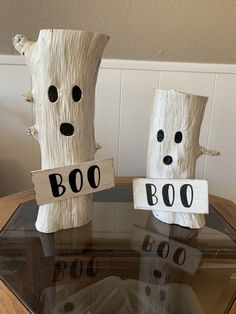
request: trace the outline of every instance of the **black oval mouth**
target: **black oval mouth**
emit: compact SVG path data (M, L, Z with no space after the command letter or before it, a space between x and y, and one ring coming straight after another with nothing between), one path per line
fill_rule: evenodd
M168 155L163 158L163 163L166 165L170 165L173 161L172 157Z
M74 133L74 126L72 124L68 123L62 123L60 126L60 132L65 136L72 136Z

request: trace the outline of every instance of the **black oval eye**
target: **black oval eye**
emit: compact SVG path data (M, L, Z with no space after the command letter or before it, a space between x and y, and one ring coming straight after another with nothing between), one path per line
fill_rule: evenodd
M49 86L48 91L48 95L50 102L54 103L55 102L57 101L58 97L58 93L57 89L54 85L50 85L52 86Z
M163 130L159 130L157 133L157 140L158 142L162 142L164 139L164 131Z
M183 135L182 137L182 132L178 131L177 133L176 131L175 138L175 142L177 143L181 143L182 139Z
M75 102L79 102L81 98L82 94L82 92L79 86L75 85L72 89L72 97Z

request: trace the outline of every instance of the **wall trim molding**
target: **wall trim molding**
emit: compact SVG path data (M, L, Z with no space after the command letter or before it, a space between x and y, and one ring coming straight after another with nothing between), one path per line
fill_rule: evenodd
M0 55L0 65L24 65L26 64L24 58L24 57L16 55Z
M116 69L135 70L162 71L191 72L212 73L216 73L236 74L236 64L221 64L199 63L191 63L173 62L151 61L133 60L111 59L103 59L101 63L101 68ZM6 64L7 65L25 65L24 57L16 55L0 55L0 64L2 65Z

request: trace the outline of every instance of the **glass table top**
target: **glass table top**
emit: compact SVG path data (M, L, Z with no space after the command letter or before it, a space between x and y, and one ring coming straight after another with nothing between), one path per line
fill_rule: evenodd
M133 313L162 313L187 314L216 313L233 301L236 289L236 233L210 205L209 213L206 217L206 226L199 230L165 224L156 219L150 211L133 210L132 187L128 185L118 185L113 189L94 194L94 212L92 222L82 227L60 231L53 234L45 234L37 232L34 225L38 209L35 201L23 203L17 210L0 235L0 277L32 313L82 313L86 314Z

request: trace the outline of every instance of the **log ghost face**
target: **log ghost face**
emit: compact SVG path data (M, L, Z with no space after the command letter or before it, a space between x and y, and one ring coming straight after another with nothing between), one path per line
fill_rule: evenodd
M205 150L199 144L199 139L200 129L207 101L207 97L179 93L172 90L156 90L151 115L148 147L147 170L147 178L158 178L193 179L195 176L195 169L197 158L204 153L217 156L218 152ZM194 228L198 228L204 225L204 216L197 214L174 213L155 211L154 215L164 222L174 223Z
M33 102L35 111L35 125L27 130L38 139L40 145L42 169L54 168L92 160L97 149L97 145L95 141L94 126L95 96L95 89L98 71L104 49L109 37L103 34L80 31L48 29L40 31L38 40L35 44L23 35L16 35L13 40L15 48L24 56L32 78L32 92L26 93L28 100ZM41 232L52 232L62 229L80 226L85 224L91 219L92 205L92 199L91 195L77 197L78 198L40 206L36 227Z
M182 132L181 131L177 131L175 134L174 141L176 144L180 144L182 142L183 136ZM168 166L169 164L170 166L173 162L173 157L170 155L166 155L163 159L163 163ZM159 142L163 142L165 138L165 135L163 130L158 130L157 135L157 141Z
M31 57L28 61L32 76L33 88L32 92L34 101L37 107L36 126L42 126L38 132L41 150L42 162L42 169L66 165L89 160L93 160L96 149L94 130L95 90L97 76L103 50L108 38L106 35L75 31L47 30L41 31L37 42L34 48L31 52ZM40 58L40 65L36 66L35 59ZM60 159L57 155L58 150L60 151ZM43 49L38 50L38 47L43 47ZM37 106L37 102L42 105ZM25 55L27 61L27 52ZM49 142L54 144L48 145ZM45 82L42 82L42 77Z
M72 136L74 133L75 129L73 124L69 123L61 123L60 128L60 133L65 136ZM50 102L53 103L57 102L58 98L58 91L56 87L57 86L51 85L48 89L48 97ZM80 101L82 96L82 92L79 86L78 85L74 85L72 89L72 93L71 95L74 102L78 102ZM70 102L70 101L71 100L67 101Z
M65 106L73 106L73 102L78 104L81 100L82 96L82 92L79 86L77 85L76 85L71 88L71 95L69 95L69 99L65 102ZM58 90L56 86L54 85L50 85L48 89L48 96L49 102L58 106L62 106L62 104L58 96ZM59 129L61 134L65 136L72 136L75 132L75 127L72 123L64 122L62 124L61 122ZM68 116L71 111L74 112L75 109L76 111L76 108L73 109L68 111ZM69 120L73 120L70 113L70 117L66 118ZM60 92L61 96L63 92L63 88ZM77 110L78 112L78 107Z

